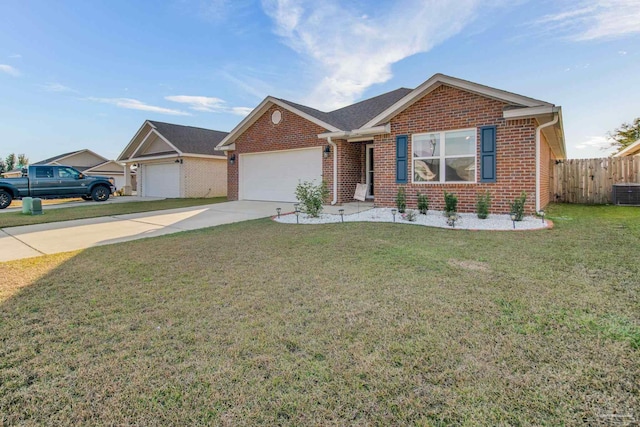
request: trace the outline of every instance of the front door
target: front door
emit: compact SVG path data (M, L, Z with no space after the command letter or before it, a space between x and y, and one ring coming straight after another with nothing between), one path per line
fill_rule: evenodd
M366 144L366 163L365 167L366 173L367 198L374 198L374 144Z

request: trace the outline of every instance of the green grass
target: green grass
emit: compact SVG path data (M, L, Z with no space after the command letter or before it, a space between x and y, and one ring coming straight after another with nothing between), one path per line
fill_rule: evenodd
M636 208L556 205L547 210L556 227L552 230L525 232L477 232L374 223L295 226L260 220L3 264L4 279L0 285L0 424L284 425L607 425L615 415L626 421L640 419L640 266L640 211Z
M162 210L219 203L227 201L225 197L220 197L216 198L188 198L133 202L113 203L98 204L84 206L78 205L68 207L52 209L47 209L47 205L43 207L43 215L30 215L22 214L21 211L9 212L4 212L0 213L0 228L71 220L107 216Z

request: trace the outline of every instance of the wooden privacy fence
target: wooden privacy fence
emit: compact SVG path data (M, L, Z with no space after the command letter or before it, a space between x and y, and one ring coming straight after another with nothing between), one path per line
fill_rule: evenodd
M561 161L553 166L553 174L551 178L551 201L586 204L601 204L612 203L612 185L619 183L640 183L640 156L632 156L630 157L619 157L588 159L573 159Z

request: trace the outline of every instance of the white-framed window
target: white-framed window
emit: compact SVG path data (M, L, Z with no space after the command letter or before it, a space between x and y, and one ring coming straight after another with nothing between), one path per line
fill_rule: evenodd
M438 132L432 132L412 135L412 183L476 183L476 128L468 129Z

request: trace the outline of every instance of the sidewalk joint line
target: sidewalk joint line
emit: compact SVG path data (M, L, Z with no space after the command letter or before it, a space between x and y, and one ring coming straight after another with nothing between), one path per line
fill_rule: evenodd
M26 246L43 255L47 255L46 253L41 251L25 242L17 237L9 233L3 229L0 229L1 232L14 239Z

